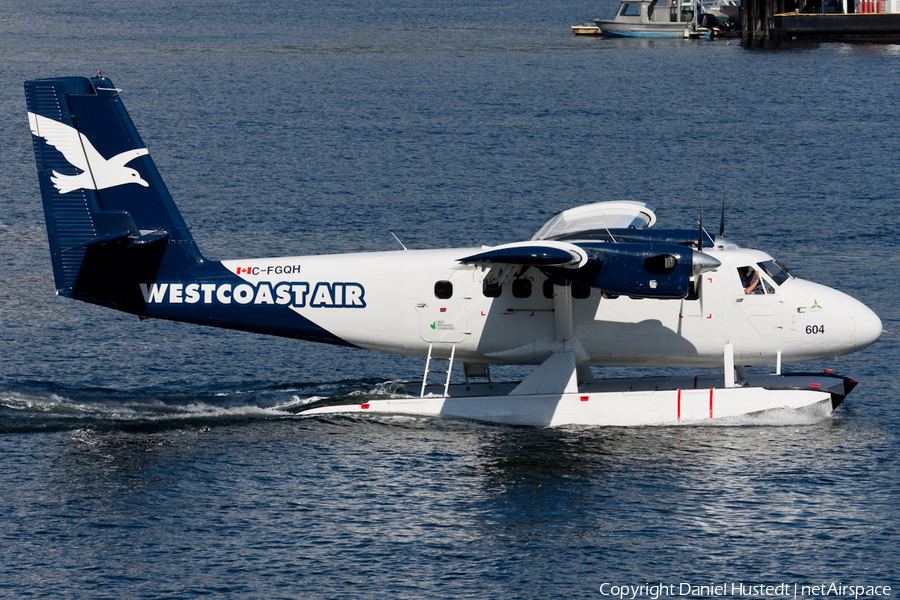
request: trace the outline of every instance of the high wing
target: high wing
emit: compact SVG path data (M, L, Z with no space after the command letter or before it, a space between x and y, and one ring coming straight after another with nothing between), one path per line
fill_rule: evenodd
M538 268L557 284L566 285L571 282L601 289L608 294L653 298L685 298L691 293L691 278L703 272L717 268L721 262L699 251L700 244L696 233L689 230L646 230L656 222L655 210L648 204L631 201L616 201L591 204L564 211L549 221L528 241L487 248L483 252L459 259L459 263L492 269L485 279L488 283L501 282L521 276L530 267Z

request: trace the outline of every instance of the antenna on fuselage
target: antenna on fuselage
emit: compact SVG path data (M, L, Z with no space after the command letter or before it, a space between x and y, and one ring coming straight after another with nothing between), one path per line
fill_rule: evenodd
M603 226L613 243L618 243L609 229L606 225L605 221L604 220Z
M392 231L390 233L394 238L401 246L405 251L408 250L406 247Z

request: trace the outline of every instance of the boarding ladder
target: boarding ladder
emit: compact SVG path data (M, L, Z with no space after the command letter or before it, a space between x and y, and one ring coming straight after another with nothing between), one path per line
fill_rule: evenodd
M455 355L455 344L452 344L449 359L444 359L433 357L434 343L429 345L420 397L424 397L426 387L430 385L434 386L440 384L428 384L429 374L446 374L446 378L444 384L443 396L447 397L450 380L452 367ZM446 362L446 367L432 365L432 362Z

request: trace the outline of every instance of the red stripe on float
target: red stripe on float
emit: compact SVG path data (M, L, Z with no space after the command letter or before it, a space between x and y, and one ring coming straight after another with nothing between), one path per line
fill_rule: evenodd
M711 420L713 417L713 394L714 388L710 388L709 416Z
M363 410L371 408L369 407L371 406L367 403L365 404L360 405L360 408Z
M681 390L679 387L677 395L677 420L679 420L680 422L681 412Z

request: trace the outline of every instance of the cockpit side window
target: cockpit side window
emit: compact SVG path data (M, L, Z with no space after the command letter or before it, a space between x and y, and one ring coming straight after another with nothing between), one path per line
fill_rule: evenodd
M758 266L763 269L768 276L774 281L776 285L780 286L787 280L793 276L789 270L784 265L779 262L774 260L767 261L758 263Z
M769 278L768 272L764 272L751 265L737 268L738 274L745 294L762 295L770 295L775 293L775 288Z
M740 281L745 294L765 294L766 291L758 270L752 266L744 266L737 269Z

